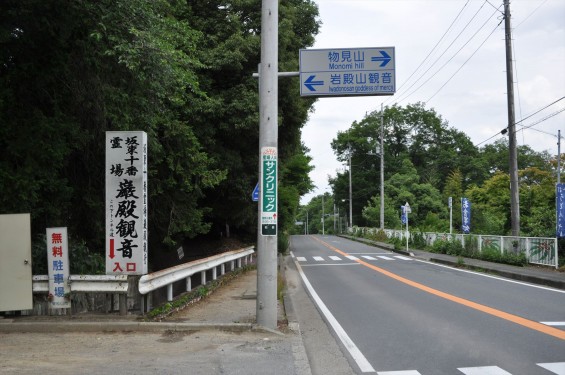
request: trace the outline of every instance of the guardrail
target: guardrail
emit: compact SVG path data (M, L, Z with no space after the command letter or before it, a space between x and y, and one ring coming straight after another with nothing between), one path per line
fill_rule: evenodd
M186 291L192 291L192 276L199 273L201 280L201 285L206 285L206 272L212 269L212 280L216 279L218 275L218 266L220 269L220 276L226 272L226 264L230 263L230 270L241 267L251 262L252 257L255 252L254 246L243 249L227 252L203 259L197 260L148 274L143 276L139 279L138 288L140 294L145 295L163 287L167 287L167 301L173 301L173 283L183 280L186 280ZM143 313L150 310L151 306L151 297L147 302L147 309L145 309L145 298L142 298L141 311Z
M119 298L120 314L126 316L126 298L128 291L128 275L70 275L68 279L68 284L72 293L103 293L118 294ZM32 278L32 293L48 293L49 289L49 282L48 275L34 275Z

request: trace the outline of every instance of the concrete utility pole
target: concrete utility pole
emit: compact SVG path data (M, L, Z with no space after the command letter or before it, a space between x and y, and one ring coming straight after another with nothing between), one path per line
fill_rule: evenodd
M558 146L557 165L557 183L560 184L561 182L560 175L561 163L560 158L561 160L561 150L560 152L561 147L561 143L560 138L561 140L560 130L558 130L558 140L557 144Z
M380 229L384 231L384 116L383 105L381 102L381 117L380 140Z
M505 28L506 61L507 79L507 91L508 113L509 154L510 189L511 201L511 228L513 236L519 236L520 232L520 218L519 195L517 156L517 146L515 126L514 92L513 85L513 73L512 54L510 8L509 4L509 0L504 0Z
M349 160L349 206L350 224L350 228L354 227L353 226L352 205L352 163L351 152L351 148L349 148L349 156L348 154Z
M325 235L325 218L324 201L324 194L322 194L322 229L323 233L321 234Z
M259 104L260 120L259 143L259 180L263 185L263 149L271 148L278 152L278 0L262 0L261 27L261 62L259 74L259 92L260 100ZM263 203L265 190L262 185L258 210L257 261L257 294L256 311L257 325L272 329L277 329L277 227L274 235L262 233L262 223ZM278 196L275 186L275 203ZM275 225L278 226L274 212ZM277 152L275 156L275 166L276 163ZM275 167L275 177L277 172Z

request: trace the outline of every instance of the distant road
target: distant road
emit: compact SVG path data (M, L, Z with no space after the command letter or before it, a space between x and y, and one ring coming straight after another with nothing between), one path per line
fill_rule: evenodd
M426 262L338 237L337 236L293 236L291 240L292 257L301 274L303 283L345 353L354 372L390 375L451 375L456 374L479 375L547 375L556 374L565 375L565 291L527 284Z

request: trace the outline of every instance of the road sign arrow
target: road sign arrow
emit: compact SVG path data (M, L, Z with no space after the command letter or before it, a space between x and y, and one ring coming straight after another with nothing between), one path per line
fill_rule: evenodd
M316 86L321 86L325 83L322 81L314 81L315 75L312 75L308 77L304 83L305 86L311 91L315 91L317 90L313 87Z
M390 62L392 58L391 57L386 51L380 50L381 55L380 57L378 56L371 57L371 61L378 62L380 61L381 62L380 67L384 67L385 66Z

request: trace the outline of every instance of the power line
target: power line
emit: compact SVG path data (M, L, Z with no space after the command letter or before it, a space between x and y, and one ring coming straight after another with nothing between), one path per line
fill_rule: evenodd
M534 126L551 118L564 111L565 111L565 108L563 108L537 121L529 125L525 126L518 130L516 131L524 130L528 129Z
M513 28L516 29L522 24L526 21L542 6L548 1L546 0L545 0L540 4L525 18L517 25Z
M540 112L549 107L559 102L560 101L565 99L565 96L564 96L560 98L542 108L524 118L516 122L515 124L518 124L524 121Z
M540 112L561 101L565 99L565 96L560 98L545 106L524 118L514 123L516 125L532 117ZM535 125L536 125L564 111L565 109L560 110L555 112L536 122L527 126L523 126L522 128L516 131L528 129ZM508 126L500 132L498 132L489 138L475 145L477 147L485 143L498 136L507 132Z
M420 89L433 78L449 63L466 47L485 26L496 13L496 10L481 26L460 48L457 52L456 52L433 74L419 86L414 90L398 100L397 99L397 104L405 100ZM445 53L450 48L453 43L446 49ZM428 72L432 68L430 67L424 74ZM419 80L413 84L410 88L414 86ZM439 57L434 63L439 60ZM470 24L468 23L465 28ZM460 33L457 38L462 34ZM440 57L444 55L442 53ZM476 16L477 12L473 18ZM499 24L498 23L497 28Z
M432 54L442 41L452 28L463 12L468 4L470 0L467 0L467 1L463 6L455 18L442 36L439 40L424 59L422 61L419 65L406 80L397 90L401 90L410 80L414 75L424 64L427 60Z
M441 91L451 80L467 63L486 42L492 35L496 30L502 21L501 21L484 40L479 46L471 55L452 75L431 97L426 100L426 104L427 103Z
M486 2L485 1L463 28L459 33L453 40L445 49L426 70L421 74L419 78L414 81L406 90L407 91L416 85L437 63L448 51L459 38L464 31L468 28L470 24L475 18L484 6ZM399 89L403 87L408 83L410 79L423 64L441 42L445 36L456 22L459 18L468 2L467 2L458 14L448 29L436 44L432 50L428 55L406 81ZM396 99L396 98L392 96L383 101L386 103ZM396 101L397 103L405 99L401 99ZM413 91L416 92L419 88ZM407 95L410 96L413 92ZM401 93L400 98L402 95L406 95Z

